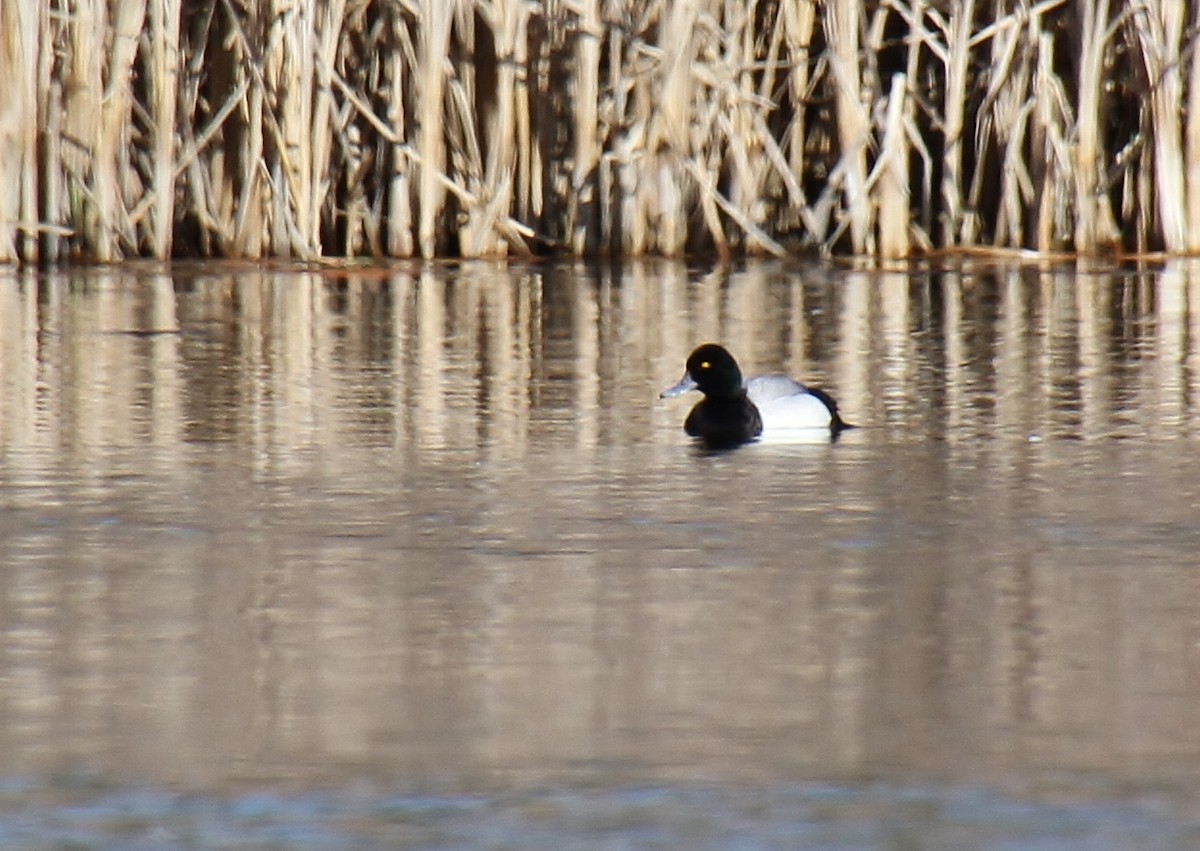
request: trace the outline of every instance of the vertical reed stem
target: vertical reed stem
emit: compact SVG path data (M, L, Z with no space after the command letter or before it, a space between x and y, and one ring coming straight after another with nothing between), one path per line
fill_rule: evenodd
M1110 234L1105 231L1104 201L1101 191L1101 172L1103 152L1101 137L1101 106L1104 82L1103 71L1105 48L1108 40L1109 0L1078 0L1077 6L1082 27L1080 49L1075 156L1075 249L1090 254L1109 241Z
M1187 203L1187 230L1186 249L1189 254L1200 254L1200 44L1194 34L1190 42L1191 54L1185 132L1186 179L1185 188ZM1192 2L1193 22L1200 14L1200 5Z
M418 149L420 160L418 242L422 256L427 259L434 257L437 250L437 220L441 213L444 193L440 180L445 161L445 150L442 133L442 104L444 88L444 65L448 58L451 19L457 4L456 0L423 0L421 4L420 35L420 84L418 90Z
M836 118L843 172L845 206L850 225L852 251L863 254L867 249L869 234L870 214L866 192L866 150L870 129L869 118L860 98L861 85L860 52L861 0L830 0L826 8L826 27L831 49L831 63L836 93Z
M0 262L12 262L23 256L32 260L37 258L36 232L31 227L36 220L37 128L37 94L34 86L38 78L30 70L39 66L36 36L38 21L31 3L5 3L0 6L0 69L11 71L25 70L24 75L17 75L0 86Z
M568 199L567 230L569 245L577 255L596 250L599 243L597 173L600 157L598 114L600 103L600 64L602 32L600 14L600 0L581 0L578 6L579 21L575 47L576 70L574 100L574 162L572 172L572 191Z
M150 16L152 109L154 118L152 163L154 204L151 211L150 236L150 249L155 258L164 259L170 256L174 221L175 184L176 112L178 85L178 70L180 66L179 37L181 4L176 0L150 0Z
M301 149L308 152L301 161L307 170L303 186L309 194L298 202L304 210L300 228L309 250L316 254L321 254L321 212L326 209L331 189L329 175L333 154L334 124L332 116L334 104L331 80L344 19L346 0L326 0L315 4L308 17L316 28L316 33L305 33L313 39L312 51L315 61L306 68L306 76L301 89L302 95L311 102L311 127L301 128Z
M1143 62L1152 85L1150 107L1154 130L1155 165L1155 185L1163 241L1168 252L1179 253L1186 249L1188 241L1187 203L1185 199L1184 162L1180 124L1183 108L1182 85L1179 47L1183 33L1183 4L1174 0L1148 0L1135 8L1133 25L1140 43Z
M387 250L392 256L410 257L414 254L413 221L410 193L411 189L410 162L400 143L389 142L391 172L387 184ZM405 116L405 68L400 47L387 52L384 57L384 70L388 94L388 125L399 139L405 138L406 125Z
M903 75L897 74L892 78L887 110L885 130L881 155L884 164L879 183L879 257L884 260L894 260L907 257L910 251L909 232L910 205L908 196L909 176L909 163L908 142L904 125L906 81Z
M944 106L944 121L945 151L943 158L942 199L945 207L942 217L942 240L945 245L957 245L964 216L963 197L963 169L964 123L967 101L969 45L974 14L974 0L964 0L952 5L948 27L950 39L947 46L949 57Z
M806 120L806 102L809 96L810 74L810 48L815 27L816 7L812 0L799 0L784 5L781 11L790 67L788 74L789 96L793 112L787 131L787 160L792 175L797 178L805 174L805 146L808 124ZM825 233L811 234L817 240L824 239ZM802 218L798 210L796 218Z

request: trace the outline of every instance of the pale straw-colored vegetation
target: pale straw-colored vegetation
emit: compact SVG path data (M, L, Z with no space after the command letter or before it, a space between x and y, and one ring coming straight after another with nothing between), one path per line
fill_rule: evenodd
M113 260L131 256L321 257L494 256L545 252L642 254L831 252L889 259L938 249L1030 249L1043 252L1200 251L1200 11L1177 0L311 0L3 0L0 20L0 261Z

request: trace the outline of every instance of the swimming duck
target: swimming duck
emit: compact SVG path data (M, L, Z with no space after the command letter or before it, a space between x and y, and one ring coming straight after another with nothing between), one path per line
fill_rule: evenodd
M672 398L693 389L699 389L705 397L694 406L684 423L685 432L712 448L726 448L750 442L760 437L825 429L834 437L842 430L850 427L838 414L836 402L822 390L808 387L788 377L779 375L761 376L744 381L739 366L731 354L720 345L709 343L697 347L688 358L684 375L678 383L662 392L659 398Z

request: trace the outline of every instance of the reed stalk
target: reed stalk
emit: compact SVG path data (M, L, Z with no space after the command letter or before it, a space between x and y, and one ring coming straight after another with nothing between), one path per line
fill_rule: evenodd
M811 70L812 43L816 18L816 4L810 0L799 0L794 3L784 4L781 15L784 24L785 54L788 58L787 76L789 100L795 107L784 132L787 154L787 169L776 167L783 177L794 203L786 208L786 226L796 226L807 203L796 176L806 174L805 144L807 139L806 104L812 79Z
M522 3L517 0L495 0L490 7L489 27L496 36L496 59L494 73L494 97L487 135L488 141L481 189L487 197L487 203L483 206L474 243L464 254L479 256L501 256L507 253L508 245L500 236L496 227L497 220L513 206L517 138L516 115L516 70L514 59L525 13Z
M216 218L220 224L217 236L235 256L258 257L269 244L279 256L291 256L290 244L280 224L280 216L287 213L279 208L271 215L271 201L265 190L274 164L275 186L279 185L277 163L267 164L264 152L269 117L264 107L268 98L262 59L252 54L252 41L244 35L247 28L254 34L265 26L253 6L245 22L231 24L234 47L232 78L247 87L244 126L231 126L229 139L237 146L230 152L241 156L227 162L224 157L215 157L213 180L218 192ZM236 12L230 2L224 5L232 20Z
M1066 99L1054 71L1054 42L1050 33L1040 33L1035 68L1031 142L1030 149L1030 173L1033 192L1031 208L1034 247L1041 252L1058 251L1068 236L1069 229L1063 220L1074 190L1074 171L1066 137L1071 121L1065 110Z
M403 61L402 49L398 48L385 52L383 67L387 108L387 129L394 134L390 154L385 160L390 172L386 179L386 206L389 213L386 220L386 252L396 257L412 257L415 251L413 224L411 159L404 154L402 147L405 143L406 115L405 84L408 64ZM401 46L413 53L411 42L397 38ZM406 31L401 29L397 36Z
M71 141L62 148L63 193L67 196L63 205L68 221L74 222L80 234L78 253L99 258L105 253L98 244L103 238L103 223L98 220L97 211L90 192L89 180L100 121L102 66L98 37L107 32L107 23L100 14L102 7L96 0L85 0L76 6L73 13L62 19L63 39L67 46L67 52L59 72L63 81L61 89L63 97L63 138ZM1 182L6 185L14 176L10 174Z
M38 162L36 137L38 100L35 86L39 78L32 73L10 75L11 84L0 86L0 178L7 178L0 181L0 262L14 261L23 256L37 259L36 230L31 226L37 220L36 201L36 181ZM0 4L0 68L11 72L39 67L37 10L30 3Z
M1081 23L1078 83L1078 99L1074 164L1075 184L1075 245L1083 252L1093 252L1109 242L1112 236L1106 227L1105 200L1102 194L1102 165L1104 154L1101 132L1101 114L1104 82L1103 67L1110 29L1108 0L1097 0L1093 3L1080 0L1077 6Z
M96 244L98 261L107 262L122 256L124 245L136 244L136 238L129 228L125 205L126 189L137 190L130 184L134 177L129 158L130 150L128 143L131 130L129 116L133 101L131 77L140 35L146 16L146 0L128 0L117 5L111 24L113 37L107 60L107 74L100 109L100 126L92 168L92 190L100 223L99 238ZM102 5L96 12L102 21L106 10Z
M644 107L651 128L645 152L650 180L641 194L649 214L653 248L667 256L680 256L683 252L687 234L685 198L686 185L682 172L691 154L691 126L694 88L692 75L696 23L700 12L700 0L681 0L667 6L665 19L660 23L663 31L661 75L657 86L659 99L655 104L656 91L647 91ZM703 174L705 168L696 162L697 172Z
M155 258L164 259L170 255L173 233L175 190L175 157L177 145L176 108L179 88L178 79L180 64L179 44L181 8L179 3L168 0L150 0L149 21L151 84L150 105L154 116L152 162L152 192L148 197L153 198L149 236L149 250Z
M964 176L963 172L965 120L967 108L968 72L974 8L974 0L964 0L951 5L950 17L946 24L946 88L944 106L944 134L946 139L942 165L941 193L944 206L942 221L942 242L946 245L958 245L965 217L964 202Z
M422 257L430 258L436 255L438 242L437 223L442 211L444 190L438 177L445 165L445 150L442 140L442 101L445 78L444 63L448 62L451 19L456 3L451 0L422 0L420 20L420 83L418 87L417 144L420 160L418 207L419 211L418 243Z
M845 211L850 223L851 251L863 254L867 248L869 217L868 199L865 190L867 145L870 139L869 118L860 96L861 87L860 56L861 3L857 0L831 0L826 9L826 22L827 37L830 44L829 59L834 80L837 130L841 154L841 180Z
M879 257L883 260L905 259L910 253L909 222L911 207L908 199L909 173L909 152L904 120L907 84L904 75L898 74L893 77L887 109L886 126L880 160L883 166L879 189Z
M1183 33L1183 4L1172 0L1146 0L1133 5L1131 27L1136 31L1147 79L1153 81L1150 100L1150 111L1154 132L1155 157L1154 162L1156 194L1160 213L1160 224L1164 246L1169 253L1181 253L1187 246L1187 205L1184 194L1185 189L1181 118L1183 111L1183 88L1180 59L1180 45Z
M1193 41L1189 45L1191 49L1191 57L1188 67L1187 105L1185 131L1185 189L1187 201L1187 219L1188 225L1186 251L1190 254L1200 254L1200 87L1197 83L1200 79L1200 52Z
M264 95L278 105L271 128L265 114L262 123L275 147L270 162L272 178L267 188L267 200L275 227L273 233L278 252L287 256L309 257L319 255L320 238L316 230L318 209L313 208L323 197L315 177L317 154L329 151L332 129L325 114L322 124L315 121L314 101L323 97L316 85L316 4L281 0L273 0L267 5L266 32L267 51L264 57Z
M575 90L573 94L574 142L574 160L572 172L572 191L568 205L566 230L571 248L577 255L597 249L596 240L602 236L597 218L599 201L598 172L601 156L601 130L599 126L600 88L600 64L603 34L599 0L582 0L578 7L578 27L575 50Z
M1200 252L1200 6L1164 0L828 0L578 0L540 4L519 0L78 0L9 0L0 11L0 183L0 261L116 260L126 256L499 256L537 251L577 254L787 253L802 249L893 258L931 249L982 246L1039 250Z

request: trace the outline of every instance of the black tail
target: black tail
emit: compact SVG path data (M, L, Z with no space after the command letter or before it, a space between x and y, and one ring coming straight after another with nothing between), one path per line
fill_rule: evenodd
M856 426L843 420L840 416L837 403L827 392L819 388L809 386L806 390L824 403L831 413L831 422L830 427L834 437L842 431L856 427Z

